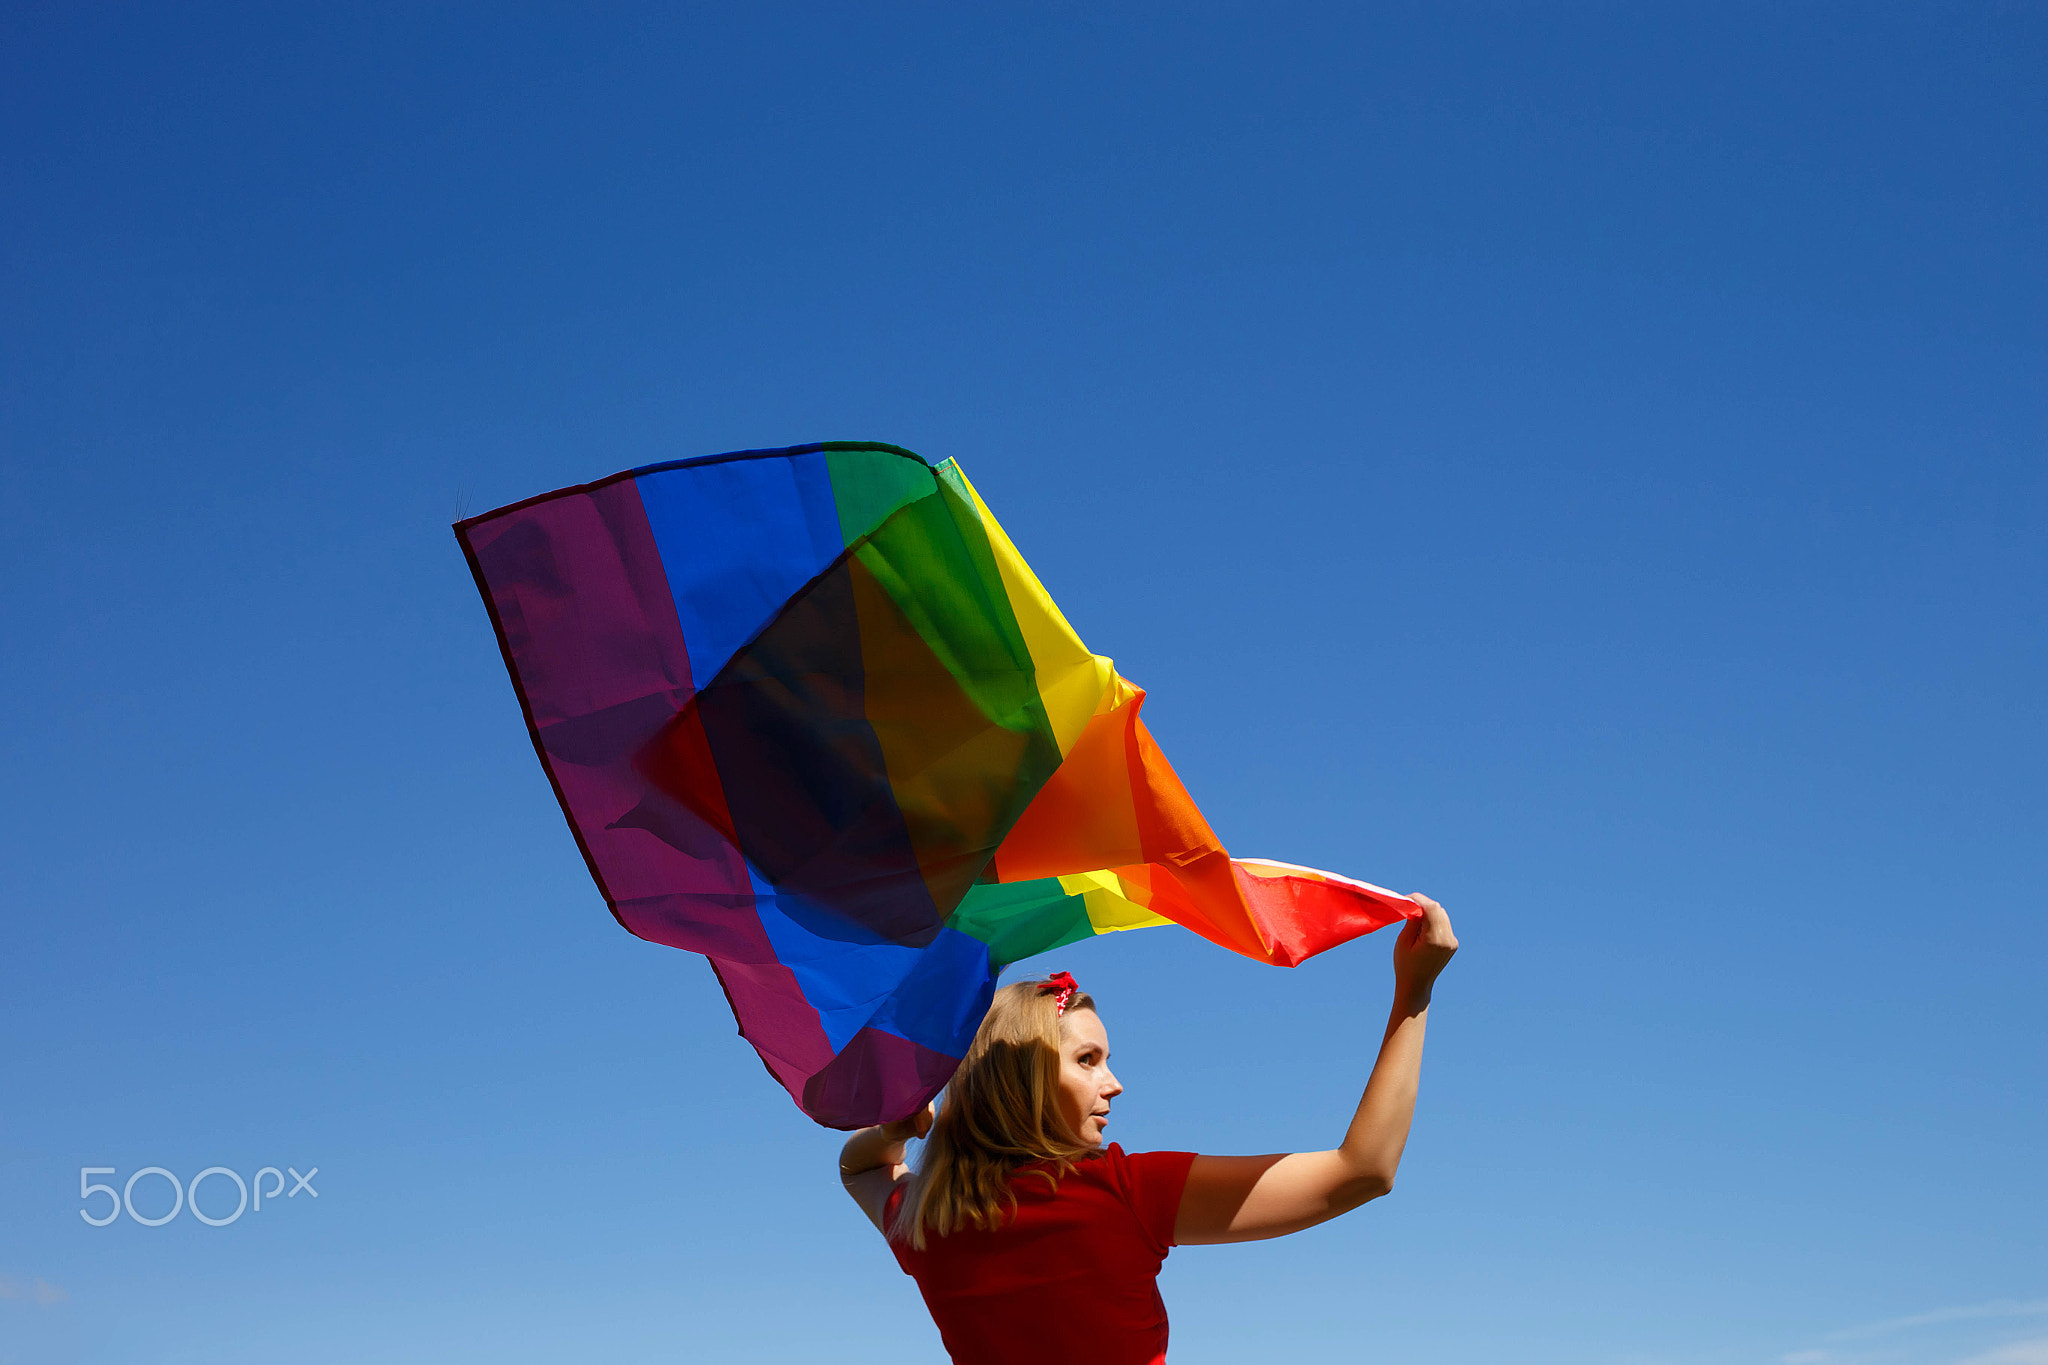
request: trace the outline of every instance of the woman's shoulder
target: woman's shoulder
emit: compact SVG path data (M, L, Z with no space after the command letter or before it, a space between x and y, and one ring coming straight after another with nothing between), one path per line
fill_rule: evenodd
M1080 1154L1072 1160L1072 1170L1088 1172L1098 1178L1121 1178L1133 1171L1186 1165L1191 1162L1196 1154L1191 1152L1155 1151L1128 1153L1116 1142ZM1012 1168L1012 1174L1050 1168L1053 1163L1039 1160Z
M1105 1156L1124 1179L1134 1181L1170 1181L1177 1186L1183 1183L1196 1156L1194 1152L1163 1150L1125 1153L1119 1145L1113 1144L1103 1150Z
M1096 1153L1111 1162L1114 1168L1122 1170L1168 1168L1190 1164L1197 1154L1185 1151L1155 1150L1127 1154L1119 1144L1111 1143Z
M1162 1257L1171 1244L1175 1221L1195 1154L1190 1152L1158 1151L1127 1153L1117 1143L1100 1150L1101 1160L1093 1163Z
M1155 1150L1128 1154L1119 1144L1112 1143L1078 1158L1071 1172L1088 1183L1105 1187L1133 1206L1166 1202L1177 1204L1196 1153Z

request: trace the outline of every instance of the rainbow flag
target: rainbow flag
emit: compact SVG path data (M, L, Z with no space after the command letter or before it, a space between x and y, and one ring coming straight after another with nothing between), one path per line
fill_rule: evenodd
M708 957L745 1036L806 1113L827 1126L855 1127L905 1116L938 1092L972 1038L1003 965L1097 934L1174 922L1244 955L1285 965L1419 911L1405 897L1327 872L1227 855L1140 720L1143 693L1083 645L960 469L884 444L828 443L656 464L484 513L455 527L488 608L537 752L605 902L630 933Z

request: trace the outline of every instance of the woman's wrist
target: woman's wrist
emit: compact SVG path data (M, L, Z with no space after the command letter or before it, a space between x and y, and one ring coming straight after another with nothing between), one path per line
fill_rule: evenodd
M872 1127L856 1131L842 1147L839 1166L842 1176L850 1176L868 1170L900 1163L903 1159L905 1143L901 1140L889 1138L884 1127Z
M1416 980L1397 977L1394 995L1394 1005L1397 1012L1409 1015L1418 1014L1429 1007L1433 990L1434 978Z

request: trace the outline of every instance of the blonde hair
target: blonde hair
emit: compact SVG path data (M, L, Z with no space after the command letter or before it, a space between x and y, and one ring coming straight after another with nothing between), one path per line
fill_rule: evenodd
M999 988L962 1063L947 1086L913 1179L889 1228L889 1237L923 1251L928 1233L943 1237L963 1228L991 1229L1001 1226L1016 1204L1009 1177L1018 1166L1043 1162L1049 1169L1030 1173L1043 1176L1052 1187L1082 1157L1095 1150L1071 1130L1060 1108L1058 1082L1061 1065L1060 1014L1055 996L1031 980ZM1066 1011L1094 1010L1093 998L1077 989L1067 1001Z

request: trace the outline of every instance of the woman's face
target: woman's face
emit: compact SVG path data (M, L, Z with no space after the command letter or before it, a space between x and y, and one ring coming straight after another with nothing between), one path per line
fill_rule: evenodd
M1108 1067L1109 1047L1100 1017L1092 1010L1074 1010L1060 1018L1062 1052L1059 1085L1062 1113L1083 1144L1101 1146L1112 1099L1124 1090Z

